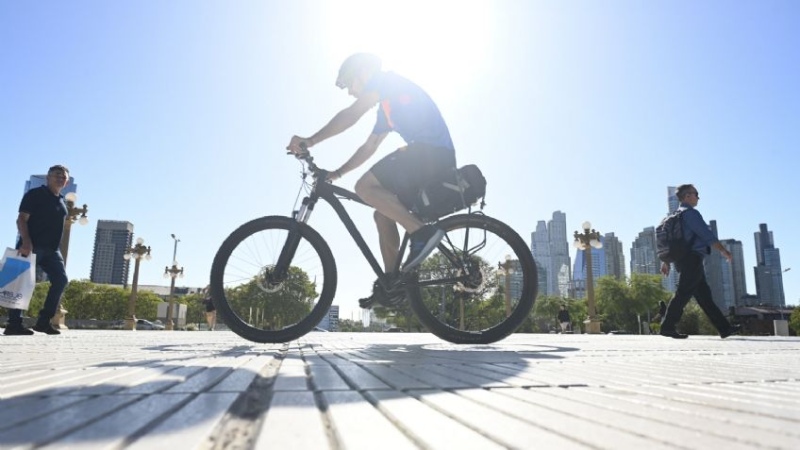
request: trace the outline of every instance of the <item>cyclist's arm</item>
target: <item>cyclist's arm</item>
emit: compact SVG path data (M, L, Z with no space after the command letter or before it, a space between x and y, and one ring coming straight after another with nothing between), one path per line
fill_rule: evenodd
M361 145L355 153L338 169L334 172L340 177L346 173L359 167L371 157L388 134L389 133L375 134L371 134L363 145Z
M308 139L308 147L311 147L350 128L367 112L379 102L379 95L377 91L366 92L351 105L338 113L333 117L329 123Z

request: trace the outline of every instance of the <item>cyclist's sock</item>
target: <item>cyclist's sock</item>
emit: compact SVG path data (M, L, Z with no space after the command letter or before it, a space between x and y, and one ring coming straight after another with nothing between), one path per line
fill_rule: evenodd
M410 235L409 253L408 257L401 271L406 273L417 267L437 246L444 236L444 231L433 225L427 224Z

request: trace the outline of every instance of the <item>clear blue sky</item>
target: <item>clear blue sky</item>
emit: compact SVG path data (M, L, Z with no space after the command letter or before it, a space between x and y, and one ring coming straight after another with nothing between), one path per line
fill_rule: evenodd
M628 265L630 243L641 230L658 222L666 210L666 186L692 181L699 188L703 217L717 220L721 236L744 242L748 292L755 293L752 271L755 260L753 234L761 223L768 223L783 258L787 304L800 304L800 240L796 239L800 122L800 5L796 0L722 1L665 0L639 1L310 1L84 1L0 1L0 147L4 161L0 189L0 245L13 246L17 210L25 179L58 162L70 167L78 185L79 202L89 204L91 225L73 228L68 269L71 279L89 278L96 220L128 220L153 249L153 261L142 263L140 284L167 284L161 275L172 258L172 232L181 239L177 257L187 276L178 285L205 286L214 253L225 236L241 223L258 216L290 213L299 187L298 163L283 153L292 134L312 134L352 99L333 85L339 62L353 51L371 51L382 55L386 67L416 80L437 101L451 129L461 163L477 163L488 178L487 213L507 221L528 241L536 222L564 210L570 232L587 219L601 232L614 232L623 240ZM335 300L349 319L374 278L328 207L319 207L311 221L330 242L339 266L340 290ZM371 114L350 131L315 148L321 166L337 168L366 137L374 120ZM353 214L371 243L377 242L369 210L353 205ZM399 139L386 140L378 156L400 145ZM341 182L350 188L366 166Z

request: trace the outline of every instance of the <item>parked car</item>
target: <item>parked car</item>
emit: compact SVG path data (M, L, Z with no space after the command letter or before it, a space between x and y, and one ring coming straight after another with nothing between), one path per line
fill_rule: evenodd
M138 330L164 330L165 326L162 324L153 322L143 319L137 319L137 323L136 328Z

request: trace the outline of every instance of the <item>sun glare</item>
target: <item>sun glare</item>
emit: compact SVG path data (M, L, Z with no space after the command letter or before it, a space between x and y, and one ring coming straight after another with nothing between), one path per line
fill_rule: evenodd
M386 69L396 71L420 83L428 90L438 92L437 96L460 93L486 66L493 24L491 2L472 0L409 0L402 2L379 0L346 0L331 2L323 2L326 27L321 45L325 46L332 65L336 65L349 54L359 51L372 52L382 57Z

